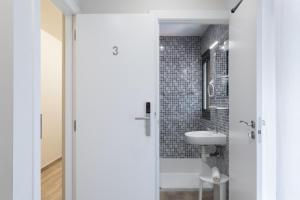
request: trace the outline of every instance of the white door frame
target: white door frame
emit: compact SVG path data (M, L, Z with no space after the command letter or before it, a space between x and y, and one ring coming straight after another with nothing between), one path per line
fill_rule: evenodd
M72 171L73 153L72 137L73 131L73 122L72 109L73 102L72 91L72 79L73 57L72 53L73 51L73 21L72 16L80 11L78 5L73 2L75 1L55 0L51 0L60 10L64 14L65 18L64 25L64 36L65 41L64 48L65 58L63 78L64 82L64 95L65 115L63 119L65 123L63 141L64 142L63 147L64 147L63 152L65 163L63 171L64 171L63 183L64 187L63 189L65 196L65 200L73 200L72 190L73 184L72 176L73 170ZM41 193L40 186L40 152L36 151L35 158L34 160L39 162L34 162L35 169L33 175L34 183L33 187L34 199L32 200L40 200ZM34 140L34 149L40 149L40 143L39 134L37 134L38 139ZM37 7L35 12L40 13L40 7ZM39 76L39 72L36 72L35 76ZM39 22L36 28L40 29Z
M260 200L265 200L272 199L276 200L277 196L277 181L278 177L277 170L277 126L276 89L276 74L277 50L276 48L279 43L277 36L280 31L277 26L277 24L280 20L280 6L277 1L269 0L263 0L257 5L259 6L258 11L259 12L258 19L258 53L257 51L258 59L258 67L260 67L261 73L260 81L261 87L261 114L262 118L265 123L261 125L262 134L261 139L261 144L259 145L261 166L258 166L261 184L258 189L261 193Z
M160 200L160 167L159 162L160 158L159 151L159 92L159 75L160 77L159 68L159 23L168 21L169 22L180 22L195 23L218 24L228 24L229 20L229 13L225 11L200 10L192 11L182 10L184 11L150 11L150 14L153 14L157 22L157 26L155 27L156 37L155 45L157 46L156 51L156 80L157 80L155 88L156 92L156 118L157 122L155 132L156 136L156 200ZM75 160L75 153L76 152L72 153L72 147L74 151L75 144L72 135L72 129L73 125L72 114L74 119L75 112L74 105L72 110L72 104L76 101L73 95L73 100L66 96L66 104L66 117L69 116L65 120L69 122L66 126L66 148L68 147L68 154L66 150L66 167L73 166L67 169L71 168L75 169L74 162L69 158L67 156L72 156ZM66 85L66 95L72 95L72 77L69 77L74 71L66 66L66 84L69 82L69 87ZM66 196L69 194L75 197L75 193L74 188L72 193L72 173L69 171L69 175L66 180ZM74 183L76 178L73 172L73 177ZM76 24L76 23L74 17L72 22ZM71 200L70 196L65 200ZM75 67L75 63L73 63L73 70ZM73 61L75 60L73 57Z
M261 142L257 148L257 164L258 172L257 196L257 200L267 200L269 197L276 198L276 125L275 92L275 88L274 59L275 61L274 52L270 52L270 45L274 46L275 42L274 38L275 32L273 14L274 10L272 6L272 0L264 0L262 4L258 4L257 23L258 23L257 40L257 54L258 58L257 63L259 71L258 81L259 79L258 92L263 96L258 96L258 100L261 106L259 114L262 116L262 120L267 121L267 125L259 124L263 134L262 135ZM158 37L159 35L159 22L200 22L210 24L229 24L230 16L229 10L216 10L174 11L165 11L153 11L149 12L156 16L158 23L156 29ZM159 159L160 159L158 150L157 158L158 162L157 171L158 171L157 176L158 195L157 199L159 199ZM157 96L157 104L159 108L159 82L157 84L158 91ZM157 131L158 136L157 147L159 150L159 125ZM158 73L157 75L159 79L159 51L157 52L158 58ZM159 109L158 110L158 119L159 117ZM157 45L160 41L156 41Z
M62 200L73 200L73 15L74 15L80 12L79 5L73 0L51 0L60 10L64 15L64 69L63 73L64 101L64 116L63 147L64 167L63 172L63 192L65 196Z
M157 74L156 81L157 79L156 88L156 99L157 111L156 109L158 123L156 123L156 153L157 159L156 157L157 162L156 169L156 181L157 179L156 186L157 190L156 191L156 200L160 200L160 139L159 122L160 112L160 100L159 102L160 96L160 81L159 83L160 77L160 66L159 53L160 55L159 46L159 35L160 37L159 24L162 22L168 22L177 23L175 22L184 23L193 23L216 24L228 24L230 15L228 11L224 10L199 10L191 11L187 10L177 11L156 11L154 10L149 12L154 15L156 19L157 23L155 28L157 39L155 43L157 47L156 50Z
M65 55L64 78L64 89L65 87L64 95L64 99L65 107L64 105L65 113L64 120L65 124L63 145L64 149L64 170L63 168L64 174L64 178L63 182L64 188L63 188L65 196L65 200L73 200L73 194L75 194L73 191L73 157L74 159L73 150L73 32L74 34L73 27L73 15L65 15Z
M64 188L63 189L65 196L65 200L73 200L73 20L71 15L67 15L69 16L65 16L65 21L64 25L65 29L65 54L64 77L64 109L65 113L64 118L64 137L63 141L64 143L63 147L64 147L63 153L64 159L64 167L63 171L64 177L63 183Z

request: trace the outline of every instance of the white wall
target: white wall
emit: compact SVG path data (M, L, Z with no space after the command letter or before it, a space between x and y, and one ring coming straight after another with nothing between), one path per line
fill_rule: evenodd
M12 169L13 165L13 111L13 74L12 39L12 0L0 0L0 11L1 15L0 20L0 73L0 199L12 199L12 188L13 173Z
M277 164L278 164L277 175L277 200L294 200L299 199L299 185L300 175L299 171L300 167L300 155L299 151L300 143L300 131L299 127L300 119L300 77L300 52L299 48L300 40L300 14L300 2L297 0L276 0L276 6L278 19L277 24L277 64L276 68L277 88L277 133L278 137L277 146L278 144L277 153L278 157Z
M63 51L62 41L61 41L45 31L41 29L41 106L43 117L43 125L42 152L42 168L48 165L54 161L62 157L62 75Z
M222 10L226 8L228 4L227 0L79 0L80 10L84 13L143 13L148 12L151 10L201 10L205 9L212 10Z
M35 200L40 198L39 194L40 188L40 140L39 136L40 130L39 122L40 108L40 35L40 0L13 0L13 56L13 131L13 200Z
M40 111L40 27L40 0L1 0L0 3L0 53L0 137L0 200L40 200L40 125L39 121Z
M39 1L31 0L0 0L0 14L1 12L0 25L0 88L1 95L0 102L0 195L0 199L7 200L36 200L39 193L39 152L32 143L39 144L39 82L38 78L39 70L39 34ZM32 159L36 156L37 160ZM35 170L36 174L32 174Z

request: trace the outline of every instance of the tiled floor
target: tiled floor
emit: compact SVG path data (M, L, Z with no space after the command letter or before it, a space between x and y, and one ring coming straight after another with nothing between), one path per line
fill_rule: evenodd
M61 160L57 162L56 162L48 168L42 171L42 196L42 200L62 200L62 162Z
M160 194L160 200L198 200L198 192L196 191L161 191ZM213 200L213 193L211 192L203 192L203 196L202 200Z

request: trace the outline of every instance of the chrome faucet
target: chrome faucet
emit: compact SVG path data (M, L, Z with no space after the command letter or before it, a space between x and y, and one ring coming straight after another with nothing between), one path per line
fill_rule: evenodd
M219 129L217 123L215 123L215 133L218 134L219 133Z
M215 125L215 129L210 129L212 128L207 127L207 131L211 131L215 133L216 134L219 132L218 127L219 126Z

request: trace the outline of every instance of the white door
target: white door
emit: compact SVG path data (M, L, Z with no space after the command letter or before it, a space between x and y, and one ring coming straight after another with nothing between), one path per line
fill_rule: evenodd
M229 121L230 119L229 130L229 171L230 179L229 190L230 200L257 200L257 119L258 112L257 91L258 87L257 80L258 75L257 64L257 27L256 0L244 0L235 13L231 15L230 22L230 32L229 36L230 40L230 52L229 68L230 78L229 82L230 86L230 95L229 99L230 107Z
M76 84L76 115L77 120L76 143L76 192L77 200L154 200L156 189L156 161L154 121L155 119L154 112L156 108L155 102L156 54L158 47L155 43L156 39L154 18L150 15L134 14L94 14L90 15L77 15L77 32L76 47L77 51ZM142 120L146 115L146 102L151 102L151 109L150 120ZM139 121L136 117L141 117Z

